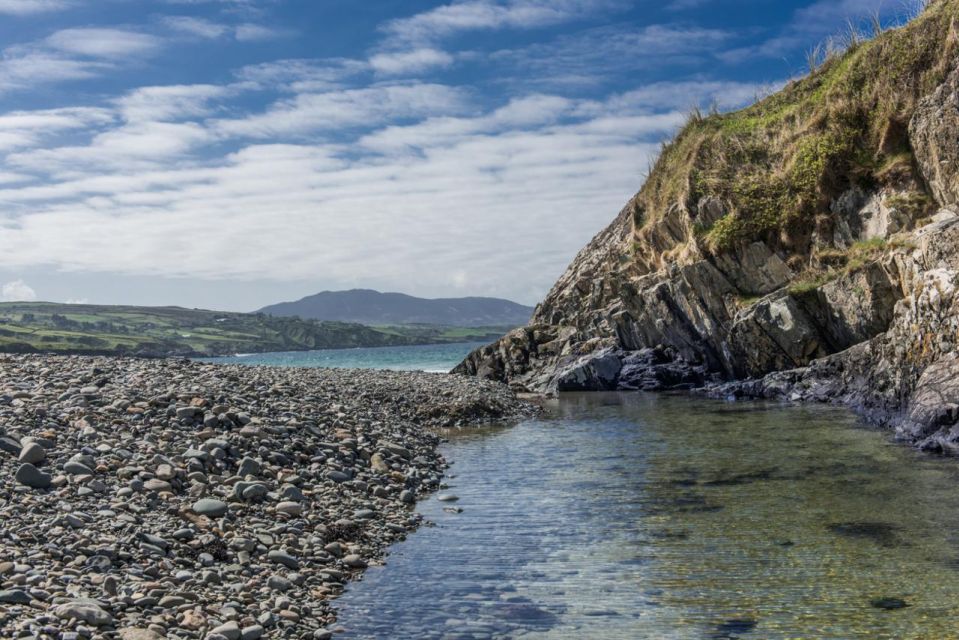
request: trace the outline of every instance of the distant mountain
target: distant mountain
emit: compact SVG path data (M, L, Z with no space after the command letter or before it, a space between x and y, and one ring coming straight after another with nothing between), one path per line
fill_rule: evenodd
M527 323L533 312L533 308L502 299L477 297L438 299L423 299L399 293L383 293L373 290L355 289L347 291L327 291L307 297L295 302L286 302L265 307L258 312L275 316L357 323L369 325L394 325L423 324L465 327L500 326L521 326Z

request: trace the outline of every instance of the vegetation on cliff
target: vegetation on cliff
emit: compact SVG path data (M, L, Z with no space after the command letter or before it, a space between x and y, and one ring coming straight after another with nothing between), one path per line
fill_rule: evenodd
M704 116L696 111L685 128L665 148L633 204L636 261L653 271L678 252L678 245L664 255L659 224L678 225L672 218L687 212L692 220L692 235L699 254L720 254L757 239L794 257L791 267L807 266L824 238L831 238L836 215L829 208L839 195L854 187L873 192L887 188L895 191L891 205L912 219L920 219L934 207L920 177L909 145L908 126L919 100L944 81L959 50L959 1L937 0L907 25L879 33L869 40L850 29L847 51L812 57L815 67L809 76L789 83L783 90L741 111ZM703 216L700 204L711 199L719 205L719 216ZM682 234L671 234L676 245L691 239Z

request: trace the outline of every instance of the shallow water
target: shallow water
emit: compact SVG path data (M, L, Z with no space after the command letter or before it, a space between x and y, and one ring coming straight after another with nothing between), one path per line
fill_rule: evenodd
M316 350L310 351L275 352L259 354L243 354L227 357L202 359L213 363L319 368L382 369L404 371L448 372L458 364L473 350L485 344L481 342L370 348Z
M932 458L890 443L887 434L862 428L847 412L827 408L725 403L681 396L630 394L567 395L550 407L550 416L513 427L451 434L443 453L453 462L447 493L456 493L462 513L445 512L452 505L431 499L417 507L436 527L424 527L394 549L385 568L373 568L337 602L345 638L906 638L959 638L959 462Z

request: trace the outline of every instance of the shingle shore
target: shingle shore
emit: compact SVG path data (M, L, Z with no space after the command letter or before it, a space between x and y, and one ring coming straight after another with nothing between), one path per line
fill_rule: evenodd
M421 373L230 366L166 360L0 355L0 638L33 637L72 640L83 638L253 640L260 638L325 638L334 617L328 601L351 579L419 524L411 503L439 486L445 463L437 452L436 428L516 419L534 412L503 385L462 377Z

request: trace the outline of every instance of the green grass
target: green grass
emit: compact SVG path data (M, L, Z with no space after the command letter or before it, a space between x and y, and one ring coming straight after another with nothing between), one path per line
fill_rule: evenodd
M0 327L14 334L0 344L0 348L23 351L44 350L79 352L89 351L157 355L213 355L245 351L257 351L391 343L389 338L363 327L331 326L246 315L171 308L143 309L116 307L69 306L39 303L12 303L0 305Z
M492 340L509 331L513 327L491 327L469 328L417 325L411 326L371 327L355 324L274 317L261 314L230 313L172 307L153 308L121 306L69 305L39 302L35 303L0 303L0 352L44 352L90 354L163 356L212 356L236 353L362 347L371 347Z
M377 330L390 335L404 336L411 339L418 339L427 340L433 343L445 343L491 341L497 339L516 327L508 326L466 327L453 327L430 325L388 325L373 327Z
M788 293L795 297L799 297L817 290L821 287L838 278L841 274L836 271L831 271L793 280L787 289Z

